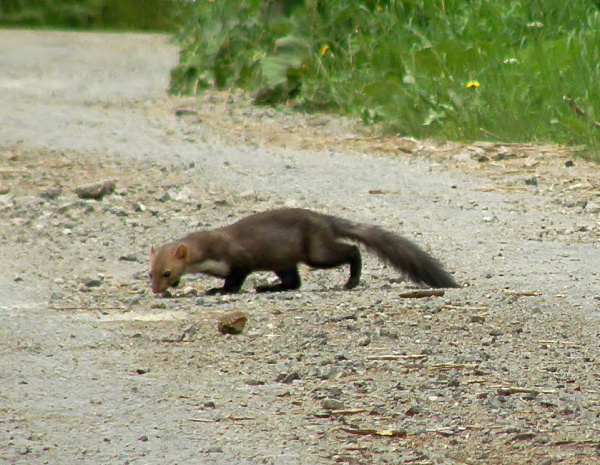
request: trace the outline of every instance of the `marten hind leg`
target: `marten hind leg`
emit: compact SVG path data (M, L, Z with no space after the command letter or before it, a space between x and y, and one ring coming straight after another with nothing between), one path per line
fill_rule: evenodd
M300 288L301 284L301 280L298 271L297 267L293 267L285 270L276 271L276 275L280 278L280 283L273 285L268 285L258 286L255 288L256 292L262 293L265 292L277 292L289 290L295 290Z
M316 241L311 245L306 263L311 267L324 269L337 267L348 263L350 267L350 276L344 287L347 289L353 289L359 284L361 275L362 266L362 262L359 248L355 245L349 244L343 242L332 240L331 242L320 241Z

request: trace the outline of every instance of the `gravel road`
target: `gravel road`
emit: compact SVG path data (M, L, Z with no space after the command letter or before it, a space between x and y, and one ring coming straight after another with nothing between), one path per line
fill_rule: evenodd
M253 107L242 94L213 92L197 99L167 97L165 89L178 52L166 36L1 30L0 39L0 247L3 266L0 285L0 464L43 464L376 464L593 464L600 460L600 169L559 146L423 143L399 136L379 137L343 118ZM283 206L304 207L382 226L418 243L446 265L463 287L446 291L442 297L402 298L415 287L367 253L361 286L351 292L342 290L348 270L301 270L303 286L299 291L268 295L253 294L252 287L273 281L268 273L253 274L240 295L207 297L203 292L219 283L213 278L189 276L170 298L151 295L146 280L148 249L197 229L218 227L250 213ZM216 330L216 319L237 310L249 317L241 335L223 335ZM76 187L113 180L117 189L99 200L80 198Z

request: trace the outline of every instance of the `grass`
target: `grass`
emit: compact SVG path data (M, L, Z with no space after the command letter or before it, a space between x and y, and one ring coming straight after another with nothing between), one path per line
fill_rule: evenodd
M536 2L521 0L391 0L387 1L301 0L222 0L218 2L195 2L179 37L181 44L180 64L172 71L171 88L173 93L195 94L208 87L229 88L240 87L256 93L256 103L275 104L292 100L301 108L333 110L355 115L367 122L383 122L388 129L408 136L460 140L489 140L513 142L550 142L600 147L600 129L593 124L600 119L600 2L579 0L547 0ZM577 115L566 96L586 113Z
M76 29L143 30L164 31L177 31L180 21L180 15L186 0L5 0L0 2L0 25L7 26L30 27L46 27Z

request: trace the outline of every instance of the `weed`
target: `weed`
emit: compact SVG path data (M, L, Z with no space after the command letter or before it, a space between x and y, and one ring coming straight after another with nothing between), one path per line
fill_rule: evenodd
M389 129L409 136L457 139L491 139L501 141L551 141L572 144L597 146L600 141L600 130L594 124L600 101L600 13L596 2L548 0L542 2L477 0L392 0L388 1L248 0L242 1L225 0L218 2L197 2L180 37L182 45L180 65L172 72L171 90L176 93L195 93L208 86L224 88L240 87L256 93L256 102L273 104L292 99L303 108L332 108L360 117L366 122L384 122ZM578 114L565 101L565 95L585 111Z

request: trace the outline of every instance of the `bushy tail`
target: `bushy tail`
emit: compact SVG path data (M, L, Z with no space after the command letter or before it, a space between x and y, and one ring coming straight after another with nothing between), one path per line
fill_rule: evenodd
M337 236L356 240L360 242L386 262L408 277L417 284L424 284L437 288L460 287L454 279L443 267L438 261L414 243L396 234L374 225L355 223L338 217L328 216L331 225Z

